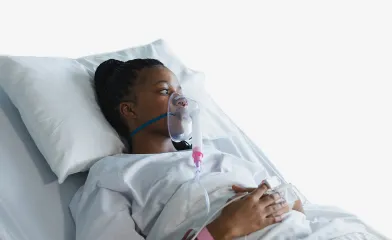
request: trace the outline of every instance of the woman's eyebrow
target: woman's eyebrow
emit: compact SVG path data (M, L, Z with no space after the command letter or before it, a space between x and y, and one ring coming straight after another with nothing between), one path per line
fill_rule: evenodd
M154 83L154 85L156 85L164 83L168 84L168 81L164 80L160 80Z
M160 80L156 82L155 81L154 85L165 84L169 85L170 86L171 86L170 82L166 80ZM182 90L182 89L181 85L178 85L177 88L177 90Z

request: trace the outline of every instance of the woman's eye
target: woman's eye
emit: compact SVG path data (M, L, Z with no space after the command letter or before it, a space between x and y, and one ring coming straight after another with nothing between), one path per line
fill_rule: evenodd
M169 90L165 89L166 90L161 90L160 93L163 94L169 94Z

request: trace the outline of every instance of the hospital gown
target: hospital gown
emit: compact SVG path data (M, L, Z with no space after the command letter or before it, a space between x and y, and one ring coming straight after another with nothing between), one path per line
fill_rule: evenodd
M201 229L206 219L206 204L202 187L194 181L195 169L191 155L191 151L180 151L160 154L124 154L107 157L99 161L91 168L85 184L75 195L70 205L71 210L76 226L76 240L137 239L155 240L160 239L182 239L185 233L190 229ZM234 193L230 189L233 184L237 184L250 187L255 187L260 183L255 181L255 176L263 178L269 177L267 172L261 164L237 157L231 154L222 152L211 147L205 147L201 180L202 186L208 191L210 200L211 214L218 211ZM273 239L278 236L284 237L278 239L311 239L312 234L319 234L324 239L346 236L353 233L367 234L366 228L359 223L344 225L340 227L326 223L314 228L302 213L292 211L286 216L284 221L249 235L247 239ZM283 236L291 236L296 238L287 238Z

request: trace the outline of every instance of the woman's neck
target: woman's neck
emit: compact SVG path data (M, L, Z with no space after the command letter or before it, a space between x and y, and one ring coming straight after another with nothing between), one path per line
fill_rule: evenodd
M131 143L132 153L135 154L153 154L171 152L177 151L174 146L170 138L161 135L145 133L143 132L139 132L139 133L132 137Z

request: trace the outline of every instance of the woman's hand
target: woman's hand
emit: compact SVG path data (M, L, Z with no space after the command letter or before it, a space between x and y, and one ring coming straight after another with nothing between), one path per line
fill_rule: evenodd
M248 192L251 192L255 190L257 188L245 188L235 185L233 185L232 188L237 194ZM301 200L296 200L294 204L292 209L294 210L302 213L305 214L302 204Z
M207 229L216 240L225 239L230 239L247 235L261 229L278 222L282 220L281 215L288 211L288 205L284 202L276 204L277 201L281 200L279 194L268 195L264 195L268 188L264 183L248 195L241 199L235 201L227 206L222 210L221 215L207 226Z

